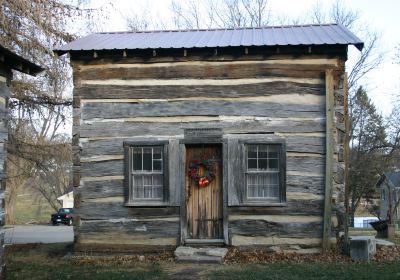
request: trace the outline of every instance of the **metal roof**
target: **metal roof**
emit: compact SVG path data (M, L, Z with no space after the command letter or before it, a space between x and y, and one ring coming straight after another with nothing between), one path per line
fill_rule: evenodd
M150 31L140 32L119 32L97 33L78 39L55 49L57 53L62 54L71 51L112 50L157 49L198 48L205 48L251 46L297 46L304 45L308 46L329 45L355 45L360 51L363 47L363 42L356 36L343 26L338 24L322 24L316 25L278 26L252 28L189 30Z
M37 74L43 71L44 69L36 64L31 62L0 44L0 61L10 69L18 70L18 71L35 76Z
M390 173L384 173L388 180L392 182L391 183L395 186L393 187L400 188L400 172L394 172Z

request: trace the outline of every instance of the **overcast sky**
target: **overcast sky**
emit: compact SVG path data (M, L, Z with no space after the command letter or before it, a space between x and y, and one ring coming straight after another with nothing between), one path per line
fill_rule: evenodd
M393 59L396 53L396 46L400 44L400 0L343 0L348 7L359 12L361 18L364 23L377 31L381 36L380 49L385 55L385 60L379 68L369 73L363 82L368 90L369 95L378 108L378 110L384 114L389 114L394 100L400 100L400 65L394 64ZM103 5L108 2L112 2L112 8L107 9L109 12L109 16L101 31L123 31L127 30L125 18L131 14L139 14L144 13L150 18L156 19L161 18L168 18L169 0L97 0L91 2L91 5L96 7ZM280 15L295 18L302 18L318 0L269 0L270 11L272 16ZM358 52L354 47L349 47L349 63L355 60ZM319 1L328 8L334 0ZM356 34L362 39L362 35Z

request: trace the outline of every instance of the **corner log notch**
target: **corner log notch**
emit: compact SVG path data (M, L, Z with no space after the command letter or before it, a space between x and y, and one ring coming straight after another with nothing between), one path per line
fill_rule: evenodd
M331 215L332 211L331 200L332 187L333 183L332 181L333 171L333 144L333 125L334 103L334 91L333 70L327 70L326 73L326 163L325 190L324 213L323 240L323 252L325 252L329 249L329 245L331 229Z

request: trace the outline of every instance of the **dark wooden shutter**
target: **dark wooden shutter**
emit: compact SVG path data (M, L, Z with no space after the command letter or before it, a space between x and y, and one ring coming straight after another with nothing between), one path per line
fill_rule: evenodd
M173 139L169 141L168 148L168 153L169 159L168 157L169 183L169 206L180 206L181 202L181 181L182 183L180 168L181 165L179 152L179 140Z
M242 171L241 157L242 159L240 146L237 139L228 139L228 172L227 176L228 184L228 206L235 206L240 205L242 199L241 182L240 182L242 175L243 169Z

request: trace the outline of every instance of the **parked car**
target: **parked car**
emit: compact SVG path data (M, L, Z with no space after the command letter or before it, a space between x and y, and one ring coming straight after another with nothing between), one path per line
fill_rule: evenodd
M64 224L70 226L73 224L73 208L60 208L57 213L51 215L51 221L53 225L62 224Z

